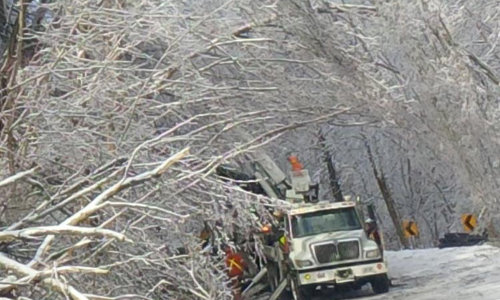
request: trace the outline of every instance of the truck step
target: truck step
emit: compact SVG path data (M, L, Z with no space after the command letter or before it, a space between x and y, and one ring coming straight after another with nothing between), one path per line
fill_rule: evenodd
M262 279L267 272L267 268L263 267L265 268L261 269L259 273L253 278L251 282L245 289L242 293L243 296L247 294L252 288L258 282Z
M269 300L278 300L281 294L282 294L286 287L288 283L288 281L289 280L286 279L282 280L276 289L272 294Z

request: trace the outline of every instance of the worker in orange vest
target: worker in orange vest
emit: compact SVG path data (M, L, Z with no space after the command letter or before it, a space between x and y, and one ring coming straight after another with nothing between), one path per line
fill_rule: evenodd
M234 298L236 300L241 300L241 289L240 282L242 279L246 268L246 264L243 256L239 253L233 251L229 246L225 246L224 249L226 256L225 262L228 269L228 275L231 280Z
M369 218L365 220L365 231L367 235L370 239L374 240L379 247L381 254L383 253L382 240L376 223L373 219Z

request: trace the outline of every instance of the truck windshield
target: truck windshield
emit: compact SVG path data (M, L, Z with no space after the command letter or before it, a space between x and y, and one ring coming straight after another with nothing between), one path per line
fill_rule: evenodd
M357 230L362 228L354 207L321 211L297 215L293 215L291 218L291 228L294 237L301 237L330 232L339 231Z

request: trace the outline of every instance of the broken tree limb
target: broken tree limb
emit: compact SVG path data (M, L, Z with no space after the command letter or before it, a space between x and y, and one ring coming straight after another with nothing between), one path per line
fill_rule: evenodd
M139 184L162 175L175 163L186 157L189 153L189 147L187 147L173 155L164 161L158 166L152 170L135 176L134 177L124 178L110 187L100 194L83 208L60 224L66 226L71 225L75 225L86 219L91 215L101 208L101 204L121 191L132 186ZM46 237L38 249L33 259L29 262L27 266L11 260L10 261L17 264L16 266L20 268L23 267L25 272L22 274L29 275L29 270L36 271L31 268L36 265L41 261L43 256L49 249L51 244L55 237L55 235L51 234ZM6 290L10 290L14 287L11 285L0 285L0 292L4 292ZM59 286L57 282L51 284L63 291L63 286ZM82 298L74 297L72 299L88 299L83 295L79 294Z
M490 67L485 63L478 57L472 53L470 51L468 54L469 59L482 69L488 78L497 85L500 85L500 80L491 67Z
M156 211L169 215L171 215L175 216L179 218L188 218L189 216L190 215L185 215L179 214L169 210L164 209L160 207L150 205L146 204L138 203L116 202L107 201L107 202L101 205L102 207L106 206L121 207L128 207L145 209L149 210Z
M18 173L2 180L1 182L0 180L0 187L13 183L22 178L32 174L39 168L37 167L36 167L29 170L21 172Z
M167 169L175 163L179 161L189 154L189 147L187 147L167 159L153 170L134 176L135 177L124 178L112 186L107 189L79 211L64 221L61 225L75 225L86 219L91 215L101 208L100 206L103 202L117 194L121 191L132 186L139 184L161 175L167 171ZM34 265L39 261L49 248L51 243L55 237L54 235L48 235L38 249L35 256L29 264L30 266Z
M365 5L345 4L341 4L329 3L328 6L331 10L332 9L344 12L348 10L359 10L376 12L378 7Z
M34 213L30 214L18 222L15 223L8 227L8 230L14 230L20 227L25 223L32 222L36 220L44 217L55 211L60 209L65 206L71 202L80 198L102 187L106 184L110 182L116 175L123 171L121 167L120 169L116 170L110 175L89 186L82 189L76 192L70 196L63 200L57 204L39 213ZM47 206L52 200L47 200L37 207L36 211L39 211Z
M31 278L37 278L37 276L40 276L40 272L33 269L27 266L9 258L1 253L0 254L0 268L13 272L21 276L28 276ZM51 278L46 278L42 280L41 279L41 283L48 288L69 296L74 300L88 300L88 297L87 297L71 286L64 283L57 279Z
M316 10L320 13L329 13L329 11L335 11L341 13L347 13L355 11L355 12L360 13L377 13L378 11L377 7L373 6L364 5L346 4L341 4L329 3L323 8L319 8Z
M6 231L0 232L0 241L8 241L18 239L30 239L34 238L38 236L55 235L89 236L106 237L110 238L114 238L121 241L133 242L122 234L111 230L98 228L93 228L83 227L64 225L58 225L56 226L46 226L29 228L18 230L10 231Z
M278 17L275 13L268 18L262 21L258 22L253 22L245 25L232 32L232 35L237 37L241 37L242 35L246 34L251 30L256 27L260 26L264 26L269 24L276 20Z
M104 275L109 273L109 270L101 268L97 268L78 266L61 266L63 267L58 267L53 270L41 271L39 272L39 276L45 277L46 276L51 276L54 272L58 274L84 273L87 274L95 274Z

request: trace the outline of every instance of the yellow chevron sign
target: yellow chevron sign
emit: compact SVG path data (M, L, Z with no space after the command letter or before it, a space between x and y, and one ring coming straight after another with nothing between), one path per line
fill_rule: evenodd
M408 220L404 220L402 225L405 237L408 238L412 236L418 236L419 234L419 230L416 222Z
M477 226L478 225L476 216L472 214L463 214L461 217L461 221L466 232L472 232Z

